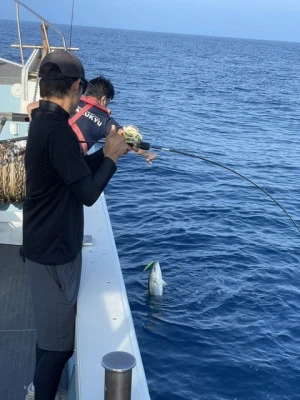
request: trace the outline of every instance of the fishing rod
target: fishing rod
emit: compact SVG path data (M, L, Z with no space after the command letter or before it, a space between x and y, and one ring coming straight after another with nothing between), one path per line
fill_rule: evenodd
M127 143L140 149L145 150L153 149L177 154L192 158L198 159L206 162L220 167L234 174L243 179L258 189L271 199L286 215L294 225L300 233L300 228L285 208L270 194L264 189L253 181L242 174L231 168L221 163L207 158L199 155L182 151L172 148L168 148L161 146L154 145L150 145L150 143L144 142L138 139L137 141L135 137L130 137L128 141L125 136ZM101 143L105 143L102 141L80 141L79 142L92 144Z
M263 188L247 177L233 169L221 163L207 158L196 154L177 150L177 149L154 145L150 145L150 143L144 142L139 139L128 137L130 138L125 138L128 144L136 147L143 150L147 150L151 149L173 153L184 156L192 158L198 159L211 164L222 168L236 175L249 183L258 189L273 201L285 214L290 220L300 233L300 228L292 217L284 207L269 193ZM15 142L23 140L27 140L27 136L16 138L11 139L1 140L0 139L0 143ZM103 140L98 141L79 141L79 143L95 144L99 143L104 144Z
M219 162L211 160L202 156L177 150L172 148L167 148L159 146L152 145L151 148L156 150L160 150L181 155L189 157L198 159L206 162L220 167L236 175L245 180L261 191L267 196L276 204L278 205L291 221L300 233L300 228L291 216L283 206L270 194L264 189L253 181L242 174L231 168Z

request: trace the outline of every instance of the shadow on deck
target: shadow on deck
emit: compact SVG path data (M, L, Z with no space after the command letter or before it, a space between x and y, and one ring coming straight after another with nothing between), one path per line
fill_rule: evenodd
M27 385L32 381L35 359L35 332L34 321L32 311L31 299L28 286L25 264L19 254L19 246L5 245L0 245L0 378L0 400L21 400L25 398L26 390Z

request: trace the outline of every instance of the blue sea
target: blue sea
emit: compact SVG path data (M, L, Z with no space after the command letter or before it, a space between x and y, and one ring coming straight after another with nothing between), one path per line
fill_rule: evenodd
M142 158L129 153L118 162L118 171L105 192L131 309L152 400L300 400L300 231L300 181L300 43L279 42L119 30L73 26L72 45L81 47L78 53L86 68L88 79L101 74L112 80L117 93L110 106L117 121L123 124L134 124L140 128L144 139L151 144L202 157L224 165L247 177L276 199L297 225L293 223L281 208L265 194L247 181L220 166L190 156L164 151L157 151L158 159L150 166ZM150 298L147 292L148 272L142 270L152 260L159 261L166 284L163 298ZM14 22L0 21L2 55L19 61L18 51L9 47L11 42L17 42ZM27 23L23 34L32 40L33 23ZM60 26L69 42L70 27Z

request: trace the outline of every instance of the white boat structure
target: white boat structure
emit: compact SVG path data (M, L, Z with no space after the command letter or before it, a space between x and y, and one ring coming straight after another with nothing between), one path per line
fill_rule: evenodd
M25 398L26 388L32 379L35 359L35 332L25 266L19 252L22 241L22 202L24 194L24 174L23 161L29 122L26 112L26 104L39 99L38 80L38 70L42 57L48 52L58 48L67 49L65 38L56 28L21 2L15 0L19 43L11 46L20 49L21 64L0 57L0 278L0 305L1 309L0 326L0 374L1 378L0 399L18 400ZM90 208L85 208L85 242L83 246L83 264L82 277L79 295L76 328L76 343L74 355L68 365L67 377L68 383L68 400L104 400L105 371L101 363L102 358L108 353L118 351L129 353L134 356L136 364L132 371L131 400L146 400L150 399L147 383L135 331L112 229L104 195ZM29 45L23 43L19 11L24 8L39 19L42 32L42 45ZM52 47L49 41L48 28L53 30L61 39L62 46ZM30 51L30 55L26 61L24 54Z

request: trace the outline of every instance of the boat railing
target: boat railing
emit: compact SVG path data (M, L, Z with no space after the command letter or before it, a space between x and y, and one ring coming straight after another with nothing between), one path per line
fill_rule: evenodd
M66 47L66 40L64 34L52 24L44 18L23 3L19 0L15 0L16 8L16 14L18 34L19 44L12 44L11 47L20 49L21 62L24 67L25 64L24 49L39 49L43 51L43 56L53 50L60 49L75 51L77 51L80 49L76 47ZM40 20L43 37L43 45L32 45L24 44L23 42L21 29L20 16L20 7L24 8ZM59 36L61 38L62 44L61 46L51 46L49 41L48 30L50 26Z

